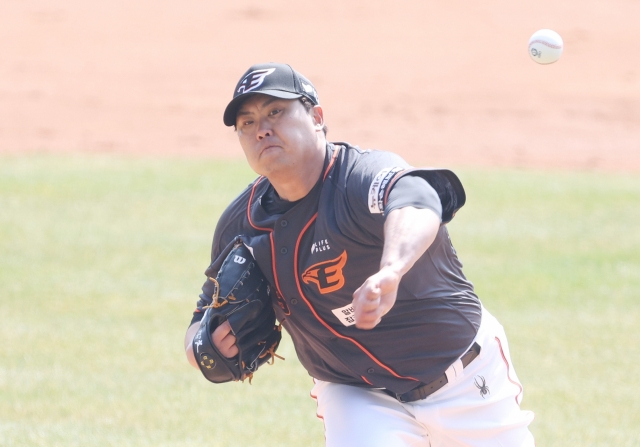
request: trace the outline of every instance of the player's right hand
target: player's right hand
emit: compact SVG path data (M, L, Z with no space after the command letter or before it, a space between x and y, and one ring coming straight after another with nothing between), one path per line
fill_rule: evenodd
M368 278L353 294L353 306L354 310L355 324L357 328L367 330L372 329L379 324L383 316L390 311L395 303L401 275L389 267L383 267L380 271Z
M228 321L225 321L212 332L212 339L213 343L218 349L222 355L228 358L232 358L238 354L238 349L236 345L236 338L232 332L231 327Z

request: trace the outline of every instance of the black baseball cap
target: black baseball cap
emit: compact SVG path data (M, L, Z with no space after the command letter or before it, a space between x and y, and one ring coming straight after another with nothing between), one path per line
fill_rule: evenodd
M243 102L251 95L258 93L285 99L295 99L303 97L307 98L315 105L319 104L316 90L309 80L293 69L290 65L277 63L255 64L247 70L236 85L231 102L227 106L224 113L224 125L229 126L235 125L238 110Z

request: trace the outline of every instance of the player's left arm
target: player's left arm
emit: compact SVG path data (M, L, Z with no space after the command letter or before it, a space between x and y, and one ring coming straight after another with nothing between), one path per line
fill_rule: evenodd
M412 206L408 206L391 211L386 218L384 225L384 240L382 256L379 271L368 278L353 294L353 304L355 313L356 327L363 329L372 329L380 322L382 317L392 308L396 301L397 291L402 277L426 251L436 238L441 222L440 216L433 210L429 208L416 208Z

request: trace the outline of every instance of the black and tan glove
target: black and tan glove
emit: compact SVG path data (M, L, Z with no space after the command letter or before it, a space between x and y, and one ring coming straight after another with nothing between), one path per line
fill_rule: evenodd
M206 310L192 343L195 358L205 378L214 383L220 383L250 379L260 366L267 362L273 363L275 357L283 358L275 353L281 339L281 326L277 325L274 311L271 304L270 285L262 273L250 251L240 238L237 238L218 271L216 278L210 277L203 287L203 294L211 298L211 304L202 308ZM213 343L211 333L225 321L229 321L239 354L232 358L225 358Z

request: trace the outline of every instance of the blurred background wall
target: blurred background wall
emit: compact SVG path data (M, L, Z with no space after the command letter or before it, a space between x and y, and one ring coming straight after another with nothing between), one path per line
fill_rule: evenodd
M367 147L396 150L417 164L486 166L553 167L578 169L639 170L640 162L640 3L631 0L515 2L504 0L477 3L455 0L446 2L361 0L276 0L268 2L241 0L231 2L146 0L3 0L0 4L0 152L53 151L117 152L195 156L242 157L233 132L222 124L222 112L240 75L253 63L275 61L289 63L316 83L330 129L329 138ZM563 36L566 50L558 63L540 67L528 58L527 38L539 28L552 28Z

